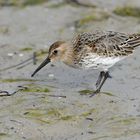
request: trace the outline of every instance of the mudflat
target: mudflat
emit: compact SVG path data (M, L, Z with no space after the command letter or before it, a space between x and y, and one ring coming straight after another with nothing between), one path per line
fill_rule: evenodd
M136 33L140 32L140 26L139 22L140 18L136 13L135 10L139 10L140 4L138 0L131 2L126 0L114 2L94 1L86 1L79 0L78 3L67 3L64 1L49 1L38 5L21 7L13 6L5 6L0 8L0 82L0 90L8 92L10 94L17 91L13 96L0 96L0 140L17 140L21 139L34 140L113 140L111 139L120 140L138 140L140 136L140 55L139 57L140 49L139 47L132 56L118 63L110 70L112 78L107 81L104 86L101 93L91 98L89 96L92 90L95 90L95 84L99 71L95 70L79 70L71 68L61 63L45 66L34 78L30 78L32 73L47 55L47 52L50 45L57 40L66 40L71 39L77 33L85 31L90 31L99 29L104 30L110 30L127 33ZM36 52L37 58L37 64L33 65L33 53ZM1 95L5 95L5 93L0 93ZM132 7L128 7L128 5L132 5ZM129 8L129 13L127 12Z

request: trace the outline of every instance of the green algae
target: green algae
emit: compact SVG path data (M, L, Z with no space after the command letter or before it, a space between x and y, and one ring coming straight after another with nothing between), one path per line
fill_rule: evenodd
M9 134L3 133L1 131L0 136L0 140L2 138L9 137Z
M54 122L54 120L48 118L47 111L43 109L28 109L23 115L27 118L28 118L32 119L36 121L45 124L43 123L47 124L50 124Z
M113 93L105 92L101 92L104 94L110 96L116 96L112 94Z
M72 115L65 115L67 116L63 116L59 119L62 120L66 121L69 120L73 120L74 118L74 116Z
M111 122L113 123L121 125L129 125L133 124L137 122L139 122L140 118L138 117L129 117L125 118L121 116L114 116L109 119L109 120L113 121Z
M30 110L26 110L28 111L23 114L26 115L36 117L40 117L44 116L45 113L46 115L46 111L39 109L28 109Z
M28 85L23 85L25 86L21 87L21 91L24 92L46 92L44 93L50 92L50 90L46 85L45 87L43 86L38 85L34 84L26 84ZM2 82L8 83L19 82L35 82L38 80L28 79L4 79L0 80ZM49 87L51 87L50 85Z
M81 3L77 1L70 0L67 0L57 3L52 4L47 7L52 8L59 8L67 5L75 7L85 7L92 8L96 8L96 5L91 4Z
M88 14L87 15L80 19L76 21L75 20L75 25L77 28L82 26L91 22L100 21L104 20L109 18L109 14L105 12L101 12L97 13L93 12Z
M44 123L51 124L58 122L60 120L66 119L67 118L63 118L62 111L63 113L63 109L53 108L49 108L51 109L29 109L23 114L27 117L33 119L40 122L40 123Z
M6 26L0 26L0 33L4 34L8 34L9 32L9 28Z
M58 121L62 121L60 120L64 121L77 120L75 119L79 116L75 115L71 115L67 114L65 109L52 108L48 110L47 114L50 116L52 117L50 118L54 118Z
M74 121L79 120L83 118L85 118L89 116L94 112L97 111L93 108L91 109L88 110L88 111L80 113L81 114L77 114L73 115L75 114L71 115L65 115L63 113L60 119L61 120L73 120Z
M127 6L125 7L117 7L113 12L118 15L121 16L129 16L136 17L140 18L140 8L136 7Z
M43 87L36 85L29 84L28 86L27 86L23 89L21 90L24 92L50 92L50 91L47 87Z
M76 7L83 7L92 8L96 8L96 5L95 5L88 3L84 3L80 2L77 0L66 0L68 4L69 4Z
M24 116L28 118L33 119L42 123L46 123L51 124L56 123L60 121L79 121L84 119L90 115L96 110L94 109L89 109L88 111L77 114L78 113L74 114L73 113L71 114L68 109L67 111L67 108L58 108L52 107L54 108L44 109L38 109L40 108L32 109L27 109L25 113L23 113Z
M14 6L19 7L28 6L31 5L29 6L41 4L45 2L47 2L47 0L0 0L0 6Z
M36 5L41 4L45 2L47 2L47 0L27 0L22 4L25 6L32 5Z
M84 90L77 91L81 94L79 95L89 95L93 93L94 91L86 89Z
M124 118L121 119L114 122L115 123L119 123L123 125L128 125L132 124L137 120L134 118L128 118L124 119L126 118L122 119Z
M27 82L25 81L30 82L36 81L38 80L28 79L1 79L0 81L3 82L7 83L18 82L24 82L22 81Z
M78 20L76 24L79 26L81 26L92 21L94 21L98 19L95 15L88 15L83 18L79 20Z
M60 3L56 3L54 4L48 5L48 8L60 8L68 4L65 2L58 2Z
M79 95L89 95L95 92L95 90L90 90L86 89L84 90L77 91L81 94ZM102 95L102 93L109 96L116 96L112 94L113 93L105 92L101 92Z
M0 138L2 136L6 136L8 134L4 133L0 133Z
M81 114L80 116L84 117L88 117L90 115L97 110L94 108L93 108L88 111Z
M30 51L34 49L30 47L26 47L19 50L22 51Z
M52 117L58 117L62 116L62 114L63 110L56 108L50 108L47 112L48 115Z

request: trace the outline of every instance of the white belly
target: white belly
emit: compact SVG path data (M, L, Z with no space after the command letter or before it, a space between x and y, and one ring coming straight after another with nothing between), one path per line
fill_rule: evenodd
M89 56L84 57L80 63L82 67L82 68L89 69L89 68L96 69L106 70L111 67L117 62L124 58L125 57L117 57L113 56L115 57L110 57L100 56L96 54L92 54L94 53L87 55Z

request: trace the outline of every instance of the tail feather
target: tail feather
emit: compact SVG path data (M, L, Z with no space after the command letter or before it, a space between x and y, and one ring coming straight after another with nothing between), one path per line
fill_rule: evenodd
M133 48L140 46L140 34L135 34L131 35L129 40L126 42Z
M134 48L140 46L140 43L136 44L133 44L132 47Z

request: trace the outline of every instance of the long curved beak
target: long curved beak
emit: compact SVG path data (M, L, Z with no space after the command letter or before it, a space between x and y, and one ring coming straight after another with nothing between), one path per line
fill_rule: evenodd
M50 58L47 57L40 65L33 73L31 76L32 77L42 68L50 62Z

